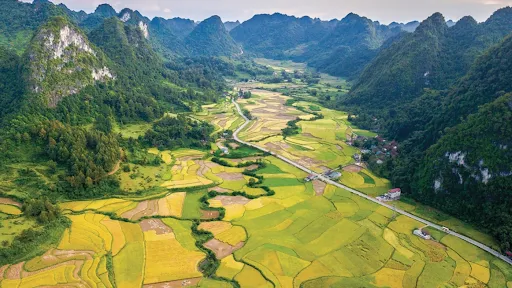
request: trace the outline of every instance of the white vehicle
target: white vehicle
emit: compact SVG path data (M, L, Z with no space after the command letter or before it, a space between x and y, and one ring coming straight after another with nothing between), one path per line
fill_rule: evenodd
M452 232L449 230L451 229L449 229L446 227L442 227L443 232L448 233Z

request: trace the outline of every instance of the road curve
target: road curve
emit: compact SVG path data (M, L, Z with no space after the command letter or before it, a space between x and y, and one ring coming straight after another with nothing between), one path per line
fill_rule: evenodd
M408 212L394 207L388 204L381 202L376 199L356 190L326 178L322 175L315 172L291 160L275 153L269 150L244 141L238 138L238 134L252 121L244 115L238 103L237 103L233 97L232 102L236 107L238 112L245 121L239 128L234 131L233 138L238 142L268 153L277 158L293 166L310 174L316 175L318 179L324 182L341 188L375 203L382 206L386 207L399 213L431 227L444 232L441 226L419 217ZM481 243L461 234L451 231L448 233L454 236L476 246L497 257L509 264L512 265L512 260L493 249Z

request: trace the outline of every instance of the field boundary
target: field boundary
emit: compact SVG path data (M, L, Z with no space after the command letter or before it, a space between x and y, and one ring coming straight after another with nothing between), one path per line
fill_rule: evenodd
M269 150L247 142L242 140L238 136L239 132L245 128L252 121L243 114L238 102L237 103L233 97L232 102L237 108L239 114L245 121L233 134L234 140L242 144L244 144L260 150L273 156L303 171L316 176L320 180L328 184L330 184L348 191L359 196L377 204L385 207L405 216L429 226L440 231L445 232L442 226L436 224L417 216L388 204L381 202L374 198L354 189L341 184L325 177L287 158L277 154ZM510 259L499 252L479 242L461 234L449 230L448 234L456 237L473 245L478 247L496 257L511 265L512 265L512 259Z

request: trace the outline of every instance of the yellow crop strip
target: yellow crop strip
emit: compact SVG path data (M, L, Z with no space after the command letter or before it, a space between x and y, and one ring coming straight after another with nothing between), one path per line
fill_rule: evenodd
M169 234L157 235L155 231L144 232L146 257L146 262L144 284L149 284L199 277L203 274L197 270L198 264L205 256L202 252L188 250L182 247L173 234Z
M3 213L11 215L18 215L22 214L22 212L18 207L11 205L4 204L0 204L0 212Z

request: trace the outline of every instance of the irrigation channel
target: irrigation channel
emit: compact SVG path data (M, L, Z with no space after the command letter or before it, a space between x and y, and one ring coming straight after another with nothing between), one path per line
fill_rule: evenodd
M325 177L287 158L277 154L269 150L239 139L238 135L251 121L243 113L238 103L237 103L233 97L232 101L240 115L245 121L233 134L234 140L238 142L252 147L264 152L268 153L297 168L317 177L320 180L324 182L346 190L350 192L382 206L386 207L398 213L413 219L440 231L445 232L444 227L441 226L402 210L382 202L361 192L341 184ZM512 265L512 260L499 252L481 243L461 234L449 230L447 233L465 241L480 248L511 265Z

